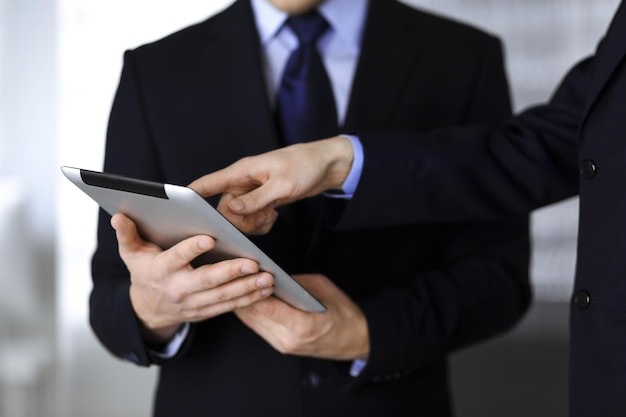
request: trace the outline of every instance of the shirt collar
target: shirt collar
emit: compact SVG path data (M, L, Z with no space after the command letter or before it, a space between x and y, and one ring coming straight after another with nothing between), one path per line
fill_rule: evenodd
M327 19L337 37L342 39L346 44L360 50L361 39L367 11L368 0L328 0L318 7L318 11ZM270 41L277 35L288 16L286 13L276 8L267 0L251 0L252 7L261 41L262 45L266 45Z

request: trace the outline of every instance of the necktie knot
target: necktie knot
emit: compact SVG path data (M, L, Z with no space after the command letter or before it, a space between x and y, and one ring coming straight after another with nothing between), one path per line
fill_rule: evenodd
M330 27L328 23L318 12L314 10L301 15L293 16L287 19L286 24L293 30L302 46L310 46L314 45L322 34Z

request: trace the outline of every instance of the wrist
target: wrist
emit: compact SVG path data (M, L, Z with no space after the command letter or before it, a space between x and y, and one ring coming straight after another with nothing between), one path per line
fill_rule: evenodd
M354 150L351 142L347 137L341 136L337 136L322 141L324 146L322 150L327 168L326 173L326 190L340 190L348 177L354 160Z
M165 344L169 343L174 336L175 336L181 325L173 325L164 327L156 328L152 328L148 327L145 323L141 322L141 331L142 339L147 343L153 345L158 345Z
M139 325L142 339L147 343L156 345L166 343L174 337L181 325L180 323L167 324L163 322L159 322L149 319L150 315L144 315L146 309L141 307L142 305L136 301L138 296L136 286L131 285L129 293L132 307Z

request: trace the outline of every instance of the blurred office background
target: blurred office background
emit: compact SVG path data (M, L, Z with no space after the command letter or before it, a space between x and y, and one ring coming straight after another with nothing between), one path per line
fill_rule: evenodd
M110 0L106 2L72 0L0 0L0 417L61 417L148 416L157 369L140 368L113 358L98 344L87 324L87 304L90 287L89 260L95 244L96 206L60 176L60 164L96 169L101 168L106 120L119 75L123 51L205 18L230 4L232 0ZM577 227L577 200L573 199L533 212L533 247L532 276L536 302L517 328L505 335L453 355L452 378L458 416L565 416L567 411L567 304L573 281ZM562 75L574 62L593 52L620 0L405 0L409 4L470 22L502 37L505 42L507 65L516 111L548 98Z

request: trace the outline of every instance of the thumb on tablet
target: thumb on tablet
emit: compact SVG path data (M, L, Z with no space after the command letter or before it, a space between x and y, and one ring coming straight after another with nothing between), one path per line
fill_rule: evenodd
M125 215L118 213L111 217L111 224L115 231L118 244L119 253L126 264L129 260L134 256L141 252L159 253L161 250L158 246L146 241L141 237L134 221Z
M111 217L111 224L115 231L118 242L120 246L130 249L143 243L140 238L134 222L126 216L118 213Z

